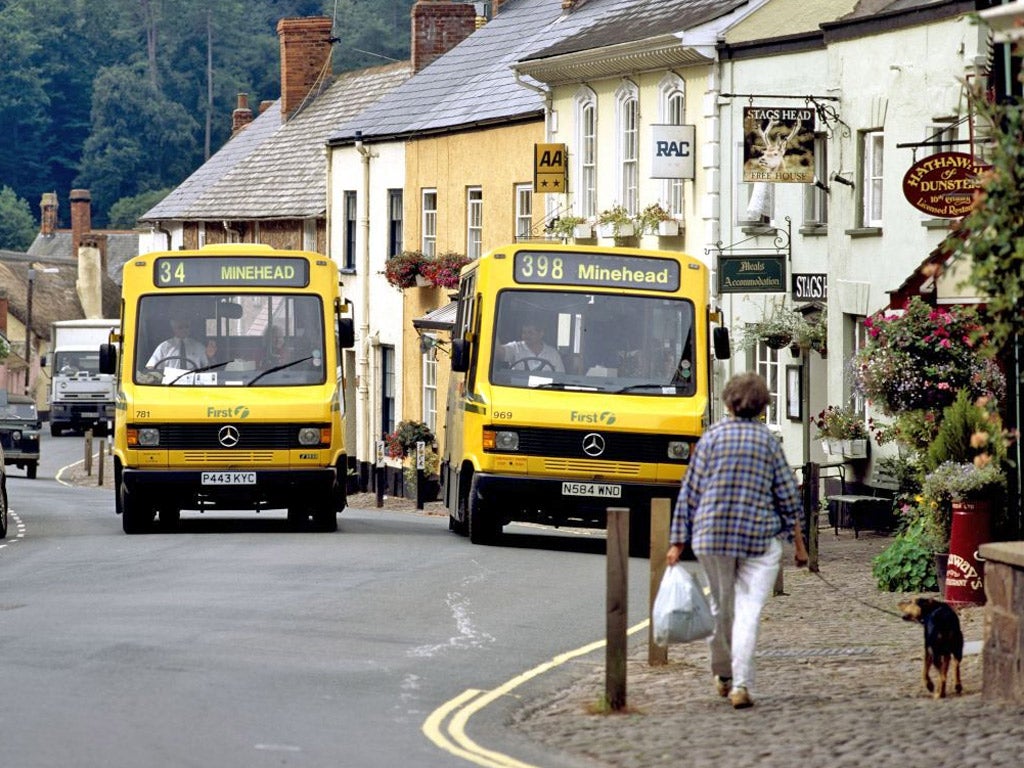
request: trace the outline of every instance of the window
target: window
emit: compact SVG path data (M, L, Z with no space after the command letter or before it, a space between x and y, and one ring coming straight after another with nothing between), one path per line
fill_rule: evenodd
M533 228L532 212L533 202L533 188L531 184L517 184L515 188L515 208L516 236L517 240L531 237Z
M845 315L847 331L850 335L849 347L851 351L851 359L855 359L857 354L866 346L868 340L865 325L865 317L858 315ZM865 398L855 387L851 379L847 384L850 394L850 401L853 411L861 417L865 417ZM851 366L844 366L844 370L851 371Z
M827 187L828 168L827 159L827 137L823 134L816 134L814 141L814 176L817 183L806 185L804 200L804 226L818 227L826 225L828 220L828 192L821 187Z
M423 334L423 350L422 400L423 406L422 421L436 434L437 408L437 339L435 334Z
M684 82L676 76L670 74L663 79L661 85L661 93L662 99L661 108L662 114L661 119L664 124L673 125L685 125L685 101ZM667 201L667 207L669 212L673 217L682 218L684 213L683 202L683 179L666 179L663 183L663 199Z
M765 415L765 423L771 425L780 425L785 415L785 409L779 406L786 401L780 397L780 387L786 383L781 374L782 366L780 360L781 351L770 348L763 341L758 343L754 351L756 372L761 375L767 384L769 395L769 401Z
M862 227L882 227L883 139L885 134L881 131L867 131L862 133L862 188L863 192L862 205Z
M398 255L402 251L403 229L403 189L389 189L387 193L388 205L388 249L387 254L388 258Z
M395 418L396 414L395 391L395 352L394 347L383 345L380 347L381 363L381 434L385 435L395 431L396 425Z
M639 155L639 111L637 89L635 85L625 81L617 93L617 123L619 167L619 200L629 213L635 215L638 211Z
M578 136L577 141L579 149L576 156L578 185L576 192L579 207L578 214L584 217L594 217L597 213L597 132L596 95L588 88L581 88L576 97L577 125Z
M472 187L467 190L467 229L466 252L467 257L471 259L478 259L482 254L483 195L482 189L478 187Z
M425 256L434 256L436 252L437 222L437 192L433 189L425 189L422 193L422 231L421 250Z
M343 197L344 219L344 244L342 268L348 270L355 270L356 264L357 205L357 193L353 191L345 191Z
M959 136L958 125L951 119L947 120L943 119L935 121L928 126L923 140L931 145L924 148L928 155L944 152L951 152L956 151L969 152L969 148L962 146L958 143Z
M769 223L774 215L774 185L766 182L745 182L739 181L735 184L736 198L734 202L736 214L736 223L741 226L755 226ZM740 142L736 147L735 155L736 161L735 168L742 169L743 165L743 146Z

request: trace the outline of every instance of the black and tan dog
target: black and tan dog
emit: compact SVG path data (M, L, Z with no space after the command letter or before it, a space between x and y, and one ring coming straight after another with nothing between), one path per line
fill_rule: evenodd
M899 602L898 606L902 612L904 620L921 623L924 627L925 650L922 676L923 682L929 692L933 692L934 699L945 697L948 672L951 662L954 667L954 688L957 695L962 692L960 673L960 664L963 653L963 636L958 615L955 610L943 601L931 598L919 597ZM940 676L937 690L929 676L929 669L934 665Z

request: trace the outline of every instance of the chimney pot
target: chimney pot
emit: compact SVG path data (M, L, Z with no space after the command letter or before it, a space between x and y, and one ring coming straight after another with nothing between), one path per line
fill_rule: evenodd
M237 106L232 115L232 136L253 121L253 114L248 104L248 93L239 93L237 96Z
M58 221L58 199L55 192L43 193L40 204L41 220L40 234L43 236L53 236L56 232Z
M80 245L84 235L91 231L91 194L89 190L83 189L72 189L70 195L70 199L72 230L72 248L71 257L77 259Z

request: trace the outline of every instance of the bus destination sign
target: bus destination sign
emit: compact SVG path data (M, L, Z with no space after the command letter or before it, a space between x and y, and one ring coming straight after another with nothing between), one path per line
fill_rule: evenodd
M302 258L280 257L215 256L211 257L163 257L156 259L154 266L154 282L157 287L166 288L189 287L282 287L303 288L309 284L308 262Z
M515 254L514 267L514 279L520 283L628 288L670 292L678 291L680 285L680 264L674 260L628 255L618 255L587 252L562 252L521 251Z

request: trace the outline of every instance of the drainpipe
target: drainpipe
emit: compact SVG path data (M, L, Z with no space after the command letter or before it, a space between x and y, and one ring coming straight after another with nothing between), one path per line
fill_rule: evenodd
M361 294L360 298L359 349L360 357L358 363L359 374L357 390L358 409L356 415L361 414L362 422L359 437L359 459L373 465L375 461L376 451L371 439L372 427L370 400L370 362L371 350L370 327L370 245L369 241L370 227L370 160L376 155L362 143L362 131L356 131L354 147L361 157L363 174L362 178L360 223L361 241L359 270Z

